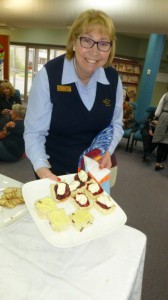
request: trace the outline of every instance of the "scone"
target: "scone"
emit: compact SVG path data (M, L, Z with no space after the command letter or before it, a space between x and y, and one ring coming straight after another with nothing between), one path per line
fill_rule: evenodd
M80 180L79 181L84 183L88 182L91 178L88 173L83 170L81 170L76 174L75 175L74 179L76 180Z
M58 182L55 184L50 184L51 197L57 202L59 202L59 203L66 200L71 196L71 192L68 184L64 182Z
M94 218L93 216L88 209L78 208L80 209L77 209L73 214L72 212L71 218L72 224L75 228L77 230L81 232L82 231L89 226L93 224Z
M38 214L41 218L47 218L47 214L51 211L57 209L56 204L52 198L48 197L44 197L44 198L38 200L35 204L36 209Z
M113 201L110 196L104 193L100 195L96 198L96 201L94 201L94 207L100 212L104 214L108 214L114 211L116 207L114 202Z
M80 192L84 192L83 191L85 188L85 183L79 181L79 180L76 180L72 181L70 184L69 182L69 187L71 192L71 196L73 197L77 194L76 193Z
M79 207L82 208L89 208L89 210L92 206L92 203L84 193L78 193L73 197L74 201L73 202L75 206L79 208Z
M96 181L92 180L91 182L87 184L85 191L86 196L90 199L94 199L93 200L97 198L97 196L101 195L102 194L104 190L102 188Z
M61 209L53 210L55 211L50 211L47 216L52 229L55 231L62 231L66 229L67 229L67 228L71 223L71 221L68 215L66 214L64 209L62 207Z

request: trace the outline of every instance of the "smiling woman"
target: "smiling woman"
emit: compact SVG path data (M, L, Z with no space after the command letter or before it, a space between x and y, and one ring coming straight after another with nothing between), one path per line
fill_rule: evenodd
M123 134L122 123L122 84L117 72L111 66L115 51L115 29L112 20L107 14L102 11L92 9L84 12L78 16L70 29L66 50L66 54L58 57L46 63L42 69L37 74L34 80L30 93L25 120L25 131L24 135L27 155L32 162L37 178L43 178L58 179L57 176L69 173L76 173L79 166L79 159L84 153L96 160L95 154L99 153L99 168L111 168L111 157ZM90 151L86 151L92 145L96 138L103 132L107 133L98 149Z

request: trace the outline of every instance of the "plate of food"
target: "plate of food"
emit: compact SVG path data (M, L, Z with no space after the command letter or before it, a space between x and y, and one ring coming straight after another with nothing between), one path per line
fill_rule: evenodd
M23 217L29 213L29 212L26 205L25 204L22 194L22 183L4 175L0 174L0 230L4 229L9 226L10 226L15 223L22 219Z
M126 223L127 218L125 213L119 205L103 190L101 186L84 171L81 171L75 174L60 176L61 181L57 182L49 179L42 179L25 183L22 187L22 192L25 202L30 213L39 230L49 243L57 247L73 247L90 241L103 236L117 229Z

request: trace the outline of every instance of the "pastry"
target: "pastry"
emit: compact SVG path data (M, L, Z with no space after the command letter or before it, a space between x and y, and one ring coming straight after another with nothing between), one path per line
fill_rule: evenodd
M89 199L96 199L98 195L102 194L103 193L103 189L102 188L96 181L92 180L91 182L87 184L85 191L85 193Z
M71 196L73 197L77 194L75 193L82 192L85 188L85 183L79 181L79 180L76 180L72 181L69 185L69 187L71 192Z
M104 193L100 195L96 198L96 201L94 201L94 207L100 212L104 214L107 214L113 212L116 206L115 205L115 204L110 196Z
M71 192L68 184L64 182L58 182L55 184L50 184L50 189L52 198L58 202L61 202L66 200L71 196Z
M55 211L50 211L47 216L52 229L55 231L62 231L66 229L67 229L67 228L71 223L71 221L68 215L66 214L64 209L62 207L61 209L53 210Z
M72 223L76 230L80 231L80 232L84 230L87 227L93 224L94 218L93 216L88 209L78 208L80 209L77 209L73 214L72 212L71 219Z
M0 198L0 205L9 208L13 208L18 205L20 204L24 204L25 203L22 195L22 191L20 187L9 187L4 189L3 194Z
M92 204L91 206L92 203L91 202L88 198L84 193L78 193L73 197L74 199L74 203L75 203L77 207L86 208L91 208Z
M55 201L51 198L49 197L45 197L41 199L36 202L35 205L36 208L39 216L42 218L47 218L47 215L49 212L57 209Z
M79 181L84 183L88 182L91 178L88 174L88 173L83 170L81 170L75 175L74 179L76 180L80 180Z

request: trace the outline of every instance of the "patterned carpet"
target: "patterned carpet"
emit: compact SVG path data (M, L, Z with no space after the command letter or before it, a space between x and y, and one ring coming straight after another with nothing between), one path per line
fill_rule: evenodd
M132 153L128 152L125 152L125 141L120 143L116 153L118 164L118 173L115 186L111 191L112 196L123 209L127 215L128 220L127 225L131 226L145 233L147 237L147 247L142 294L142 300L168 300L168 225L168 162L165 162L165 169L161 171L157 172L154 169L155 158L153 155L153 161L146 163L142 161L142 145L137 145ZM0 173L25 183L28 181L35 180L33 171L29 161L24 157L20 162L7 164L0 162Z

